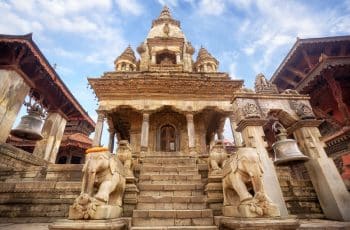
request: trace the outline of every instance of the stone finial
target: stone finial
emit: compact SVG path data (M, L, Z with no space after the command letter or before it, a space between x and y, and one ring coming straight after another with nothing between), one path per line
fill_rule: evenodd
M172 18L170 10L165 4L161 12L159 17L157 18L162 19L170 19Z
M256 93L277 93L277 90L275 85L268 81L264 75L265 74L260 73L256 76L255 83L255 89Z

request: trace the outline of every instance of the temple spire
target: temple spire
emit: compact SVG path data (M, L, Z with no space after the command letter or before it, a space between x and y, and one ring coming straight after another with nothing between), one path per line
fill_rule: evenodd
M169 8L165 5L164 6L160 14L159 19L172 19L171 13Z

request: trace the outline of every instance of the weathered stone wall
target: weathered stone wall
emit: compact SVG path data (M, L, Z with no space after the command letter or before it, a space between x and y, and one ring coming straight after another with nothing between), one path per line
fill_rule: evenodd
M276 167L279 181L288 210L290 214L296 215L300 218L317 218L324 217L317 195L314 189L310 179L308 177L306 170L307 169L303 170L303 165L297 165L294 169L298 171L293 171L290 166Z
M40 158L36 157L29 153L13 146L9 144L3 143L4 144L0 144L0 167L13 170L16 169L25 169L31 166L44 166L48 164L48 162Z

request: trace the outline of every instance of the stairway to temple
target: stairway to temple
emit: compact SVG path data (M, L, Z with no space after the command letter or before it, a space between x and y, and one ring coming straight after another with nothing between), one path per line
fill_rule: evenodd
M217 228L214 223L212 210L207 208L204 192L204 185L201 180L196 163L196 159L189 156L185 156L180 153L157 152L142 158L138 187L140 191L136 208L133 212L132 219L132 230L151 229L204 229L213 230Z

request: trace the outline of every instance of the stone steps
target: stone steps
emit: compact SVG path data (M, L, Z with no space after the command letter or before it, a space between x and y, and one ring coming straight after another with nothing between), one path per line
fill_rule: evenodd
M197 174L198 175L181 175L177 173L175 175L175 173L173 174L164 175L162 174L144 174L140 175L139 180L140 182L147 181L168 181L172 180L189 181L201 181L201 176Z
M196 159L181 153L166 153L156 152L141 159L142 164L140 169L140 173L138 187L140 191L136 207L133 211L132 225L132 229L193 229L204 229L213 230L218 228L214 224L212 210L207 208L206 197L204 194L204 185L196 163Z
M144 191L203 191L204 187L205 186L201 183L197 183L181 184L161 183L163 184L151 184L144 182L140 183L138 185L139 190Z
M184 164L182 165L196 164L196 160L195 158L183 157L165 156L149 156L147 157L141 158L141 162L144 164Z
M213 215L211 209L204 209L202 210L134 210L132 222L133 226L194 226L203 226L213 225Z
M178 209L187 210L191 210L206 209L206 198L203 194L203 196L140 196L138 199L137 209L144 210L152 210L156 209L161 210L174 210Z
M217 230L219 229L215 226L161 226L155 227L157 226L153 226L151 227L132 227L131 230Z
M196 184L200 184L201 182L201 180L199 179L195 180L195 179L187 181L188 180L182 180L171 179L167 180L151 180L153 181L148 180L144 180L140 181L140 183L145 184L164 184L166 182L173 185L181 185Z
M152 166L143 166L141 170L141 172L172 172L176 173L183 172L191 172L195 173L199 171L198 170L196 166L162 166L158 167Z

